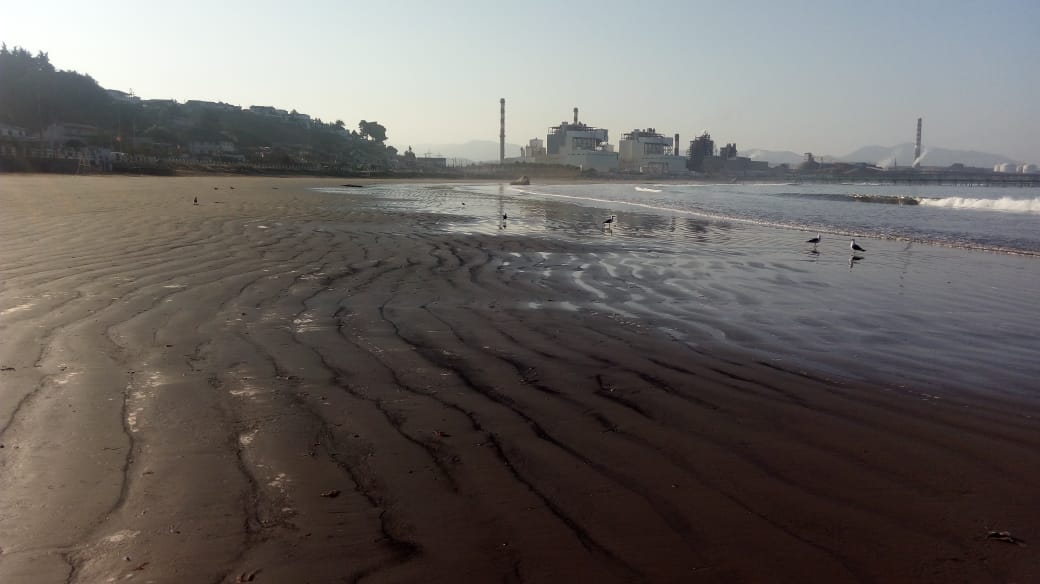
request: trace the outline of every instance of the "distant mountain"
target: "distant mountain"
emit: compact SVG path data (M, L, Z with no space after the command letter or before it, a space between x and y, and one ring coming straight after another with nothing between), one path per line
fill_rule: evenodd
M865 146L843 156L816 155L816 160L822 162L868 163L887 168L895 165L907 167L912 166L914 159L914 143L905 143L889 147L879 146ZM991 168L995 165L1003 163L1015 163L1020 162L1001 155L975 151L968 151L924 146L922 150L921 165L945 167L957 163L970 167ZM761 149L740 150L739 154L759 161L766 161L773 166L786 163L794 167L804 162L804 154L787 151L776 151Z
M744 156L750 158L755 161L765 161L774 166L781 164L786 164L793 166L800 164L804 161L804 155L789 151L776 151L761 149L751 149L737 152L740 156Z
M424 157L428 152L430 156L441 156L451 159L462 159L474 162L499 161L499 142L489 140L473 140L462 144L410 144L417 157ZM505 154L507 158L519 156L521 145L506 143L505 148ZM403 153L409 145L405 144L396 147Z
M992 168L995 164L1008 163L1017 163L1017 161L1002 155L975 151L967 151L924 146L922 150L922 154L920 162L921 166L938 166L943 167L958 163L971 167ZM897 164L901 166L911 166L914 161L914 143L905 143L893 147L869 146L861 148L849 154L835 159L844 162L868 162L884 167L889 167Z

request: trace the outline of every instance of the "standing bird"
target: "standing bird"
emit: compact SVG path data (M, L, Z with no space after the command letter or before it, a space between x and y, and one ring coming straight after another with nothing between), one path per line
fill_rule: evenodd
M613 226L612 225L616 220L616 215L611 214L611 216L603 221L603 228L605 229L609 229Z
M822 238L820 234L818 232L817 236L806 241L806 243L810 243L813 244L814 248L821 242Z
M193 204L195 205L199 205L197 195L194 199Z
M854 252L860 251L861 252L865 251L865 249L860 246L856 243L855 239L853 238L850 242L850 249Z

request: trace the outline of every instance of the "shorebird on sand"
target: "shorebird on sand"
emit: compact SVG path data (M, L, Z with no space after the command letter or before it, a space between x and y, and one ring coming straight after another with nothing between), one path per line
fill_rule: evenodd
M854 252L863 252L866 250L860 246L856 243L855 239L853 238L850 242L850 249Z
M603 228L605 229L609 229L613 226L612 225L616 220L616 215L611 214L611 216L603 221Z
M806 241L806 243L810 243L813 244L814 248L819 244L822 239L821 235L818 232L817 236Z
M197 195L194 199L193 203L194 205L198 205L198 199Z

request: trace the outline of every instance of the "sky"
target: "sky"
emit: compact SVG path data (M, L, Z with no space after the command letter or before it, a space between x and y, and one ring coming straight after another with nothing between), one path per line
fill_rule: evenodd
M1023 162L1040 162L1040 33L1040 3L1035 0L858 1L832 0L659 0L655 2L539 0L501 1L346 0L142 2L138 0L4 2L0 13L0 42L46 53L57 68L89 74L104 87L132 92L143 98L195 99L293 109L327 121L344 120L350 128L363 119L385 125L392 145L461 143L471 140L499 140L499 98L506 98L507 143L522 144L572 116L572 108L579 106L581 121L609 130L612 143L632 129L652 127L669 136L679 132L683 143L708 130L717 144L842 156L865 145L891 146L914 141L917 117L924 117L924 146L995 152Z

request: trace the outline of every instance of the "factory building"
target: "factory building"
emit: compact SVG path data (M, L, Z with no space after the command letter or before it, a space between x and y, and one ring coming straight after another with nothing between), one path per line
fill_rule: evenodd
M618 154L608 142L608 130L593 127L578 121L578 108L574 108L573 122L562 122L557 126L550 127L545 142L537 138L530 140L529 145L521 148L520 162L568 165L577 167L584 171L593 170L600 172L615 171L618 167Z
M551 127L548 132L546 143L546 151L549 162L553 163L576 166L583 170L610 171L618 169L618 155L608 141L608 133L606 129L592 127L578 121L578 108L574 108L574 118L572 123L563 122L558 126Z
M650 128L643 130L636 129L625 134L619 144L619 163L621 170L632 171L649 174L666 174L684 172L686 168L686 159L674 154L675 143L671 137L667 137L656 132L655 128Z

